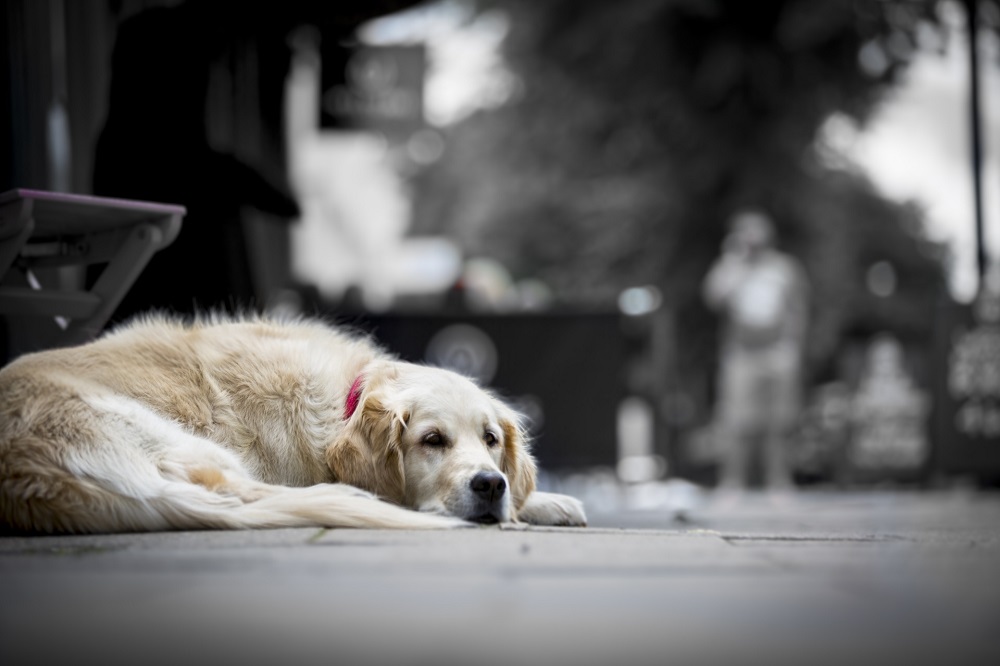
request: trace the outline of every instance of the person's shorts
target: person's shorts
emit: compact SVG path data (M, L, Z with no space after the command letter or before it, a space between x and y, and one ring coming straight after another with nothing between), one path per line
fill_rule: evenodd
M721 360L718 391L717 416L720 422L728 427L742 429L763 429L786 428L794 424L800 414L801 404L800 367L799 356L793 346L777 345L753 351L734 349L724 350Z

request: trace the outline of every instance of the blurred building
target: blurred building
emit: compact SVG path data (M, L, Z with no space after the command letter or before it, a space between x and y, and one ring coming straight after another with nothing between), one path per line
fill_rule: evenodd
M443 150L443 138L424 121L425 56L423 46L380 46L332 43L313 33L299 36L286 95L290 169L294 188L303 211L291 234L292 275L302 284L314 285L325 300L336 303L354 294L367 309L386 310L400 298L443 293L459 279L462 258L454 244L441 237L411 237L412 197L408 176L436 159Z

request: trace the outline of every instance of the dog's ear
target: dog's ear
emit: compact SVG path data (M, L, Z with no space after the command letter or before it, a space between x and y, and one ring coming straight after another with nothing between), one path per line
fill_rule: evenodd
M326 462L338 481L367 490L390 502L402 505L405 494L405 480L401 438L407 416L387 406L382 395L384 387L380 378L370 376L365 379L366 385L360 398L361 405L348 420L344 434L326 449Z
M501 410L500 423L503 433L504 447L501 465L501 469L507 476L511 491L512 502L515 512L520 509L529 495L535 490L537 473L536 464L529 451L527 434L521 423L521 418L511 410L505 407Z

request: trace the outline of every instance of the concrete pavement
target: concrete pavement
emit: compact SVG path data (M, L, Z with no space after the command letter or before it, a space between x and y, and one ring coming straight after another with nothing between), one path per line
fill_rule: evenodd
M436 664L548 664L599 665L730 663L1000 664L1000 495L971 492L806 492L777 503L759 495L722 507L696 499L679 503L667 485L625 489L592 484L577 488L589 503L592 526L586 529L501 529L494 526L451 532L416 532L300 529L247 532L192 532L110 536L0 537L0 664Z

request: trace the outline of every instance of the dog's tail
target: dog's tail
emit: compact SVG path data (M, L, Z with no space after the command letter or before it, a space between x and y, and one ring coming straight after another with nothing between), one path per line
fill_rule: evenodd
M127 494L94 480L62 476L58 479L35 477L28 485L9 478L0 482L0 521L18 529L49 532L98 533L141 531L302 527L423 529L442 529L466 526L465 522L456 518L416 512L383 501L358 489L340 484L322 484L308 487L258 486L266 489L265 495L250 501L217 492L187 481L167 481L152 495Z
M249 501L221 495L194 484L179 482L171 484L169 491L149 502L149 506L175 529L197 529L202 527L228 529L267 528L314 526L321 527L420 529L436 529L460 527L468 524L456 518L416 512L383 501L368 493L343 484L320 484L307 487L257 486L266 489L263 497Z

